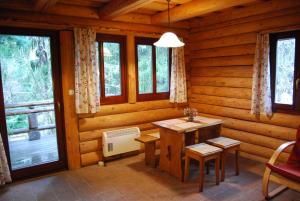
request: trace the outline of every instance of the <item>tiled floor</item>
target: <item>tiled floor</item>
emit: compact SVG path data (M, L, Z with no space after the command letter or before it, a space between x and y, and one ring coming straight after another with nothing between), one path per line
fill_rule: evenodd
M217 201L221 200L234 201L259 201L264 199L261 193L261 175L264 169L263 164L244 159L240 160L241 172L240 176L234 176L233 159L230 158L227 170L227 176L225 181L218 186L214 185L214 174L213 167L209 175L205 175L204 193L197 193L198 185L197 180L198 170L196 165L193 166L191 172L191 182L183 183L168 175L158 169L149 168L144 166L143 158L143 154L136 156L108 163L106 167L92 166L73 171L66 171L43 177L15 183L0 189L0 201L35 201L39 200L44 201L90 201L133 200L147 201L150 200L187 200L191 201L196 200L213 200ZM283 201L300 200L300 193L291 190L287 190L275 198L274 201Z

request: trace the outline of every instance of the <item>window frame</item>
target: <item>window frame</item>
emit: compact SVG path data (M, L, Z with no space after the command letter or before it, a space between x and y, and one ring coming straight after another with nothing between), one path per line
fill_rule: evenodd
M169 48L169 91L167 92L157 92L157 88L156 69L156 46L154 46L154 42L155 42L159 39L157 38L139 37L135 37L135 59L136 79L136 93L137 101L140 102L146 101L157 100L169 99L170 93L171 70L172 58L172 48ZM139 94L139 81L138 62L138 45L151 45L152 49L152 67L153 87L153 92L151 93L143 94Z
M127 47L126 40L126 36L122 35L100 34L99 32L96 36L96 42L98 43L98 47L99 53L98 51L99 59L99 66L100 88L100 105L118 104L127 102L127 58L126 45ZM120 45L120 65L121 75L120 79L121 89L121 95L117 96L105 96L105 84L104 63L104 59L103 43L105 43L106 42L119 43Z
M271 84L271 92L272 108L273 112L292 113L300 114L300 82L298 85L298 90L296 84L297 79L300 79L300 55L299 57L300 51L300 30L296 30L298 31L291 31L275 33L270 34L270 62ZM277 41L281 39L285 39L286 38L295 38L296 42L295 47L295 53L294 74L294 78L293 101L293 105L275 103L275 93L276 71Z

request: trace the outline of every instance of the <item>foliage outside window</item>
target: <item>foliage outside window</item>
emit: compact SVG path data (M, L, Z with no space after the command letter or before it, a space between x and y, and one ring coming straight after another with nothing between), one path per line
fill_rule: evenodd
M152 44L158 39L137 37L135 40L136 42L136 62L137 84L137 100L140 101L154 100L163 99L169 99L170 77L171 53L171 49L167 48L156 47Z
M0 68L2 76L2 81L4 100L4 104L7 105L24 103L42 101L53 100L52 70L51 57L51 47L50 38L46 36L28 36L22 35L0 34ZM14 136L13 131L20 129L27 129L29 128L27 115L23 114L18 115L6 116L6 122L9 136ZM38 121L44 125L50 125L55 124L55 117L53 111L38 113ZM43 134L55 134L54 130L44 130Z
M126 102L126 90L125 59L126 37L122 36L102 34L97 34L97 41L98 63L100 74L100 84L101 104L113 104L122 103Z
M300 111L300 61L299 57L300 49L300 31L294 31L292 32L286 32L271 34L270 37L270 50L271 78L272 96L273 110L281 112L291 112Z

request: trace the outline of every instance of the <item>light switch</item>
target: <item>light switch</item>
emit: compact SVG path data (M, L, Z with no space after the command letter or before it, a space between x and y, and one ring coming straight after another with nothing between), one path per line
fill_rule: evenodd
M69 90L69 95L72 96L74 95L74 90L72 89Z

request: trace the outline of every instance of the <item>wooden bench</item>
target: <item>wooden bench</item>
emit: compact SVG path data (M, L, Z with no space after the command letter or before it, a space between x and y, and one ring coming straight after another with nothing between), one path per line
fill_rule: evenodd
M160 138L159 133L153 133L149 134L146 134L141 136L137 138L135 138L135 140L144 144L145 148L145 164L152 167L156 167L156 160L155 155L156 145L156 141L160 140Z

